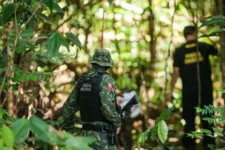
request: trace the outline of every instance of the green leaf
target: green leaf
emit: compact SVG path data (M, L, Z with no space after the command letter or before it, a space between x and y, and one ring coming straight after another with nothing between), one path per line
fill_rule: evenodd
M47 42L48 49L48 53L51 55L55 55L58 54L59 48L61 44L61 39L60 41L61 37L57 32L53 32Z
M61 44L65 46L67 49L68 51L69 49L69 41L63 37L61 37Z
M216 150L224 150L224 148L216 148Z
M28 137L29 129L29 121L24 119L17 119L14 123L13 121L12 128L13 133L14 131L15 137L15 143L19 144L20 143L24 142L24 140Z
M21 35L22 38L28 38L33 37L33 29L29 28L29 29L24 30Z
M199 38L206 37L214 36L218 36L223 33L225 32L225 29L223 28L212 32L209 34L200 36Z
M206 129L202 129L202 132L206 134L212 134L212 132L211 131Z
M147 132L140 133L137 138L137 142L139 149L143 144L144 146L144 144L148 138L148 132L146 131Z
M221 94L225 93L225 90L223 89L222 88Z
M108 0L109 3L112 4L113 0Z
M14 3L11 3L7 4L4 8L3 6L2 13L2 21L5 23L9 22L14 13L17 8L17 5Z
M79 39L70 32L67 32L66 34L66 38L69 39L69 40L80 48L81 48L81 43Z
M2 150L4 145L4 143L2 139L0 139L0 150Z
M42 3L44 5L49 8L52 13L53 7L53 3L54 5L53 0L43 0Z
M161 113L159 117L157 117L156 122L156 124L162 120L166 120L170 115L174 109L174 107L172 107L170 108L165 110Z
M7 126L4 124L2 126L1 134L2 132L1 136L2 134L2 139L5 144L7 147L7 148L12 149L14 145L15 136L11 129Z
M0 120L2 120L5 114L6 116L7 112L6 110L1 108L1 104L0 106Z
M36 16L46 23L54 25L52 24L54 24L51 18L50 18L45 15L40 13L36 13Z
M72 138L68 138L65 142L66 147L72 149L70 150L75 149L88 150L92 150L94 149L90 147L89 144L91 144L96 141L93 137L74 137Z
M199 28L206 26L215 25L224 24L225 22L225 16L212 16L205 19L205 20Z
M62 13L64 13L64 12L60 6L56 3L54 1L53 5L53 9L57 12Z
M224 135L223 134L223 130L220 128L213 128L213 129L216 133L217 135L223 137Z
M202 112L202 109L200 107L196 107L196 112L198 113Z
M53 0L43 0L42 4L50 9L51 13L54 9L56 12L63 13L64 13L64 12L60 6Z
M166 142L168 135L168 129L167 125L164 120L161 120L158 124L158 129L157 130L158 136L161 142L164 143Z
M53 128L43 121L35 116L32 116L30 120L30 128L34 133L35 134L37 139L42 140L44 142L48 143L52 145L55 145L59 142L63 142L63 139L62 139L57 135L55 130L53 129L55 128Z
M16 52L17 54L21 54L21 53L25 52L26 48L27 48L26 45L20 45L16 47Z
M191 133L187 133L187 136L193 139L195 138L195 135Z
M203 133L202 132L194 131L195 132L188 133L186 134L190 137L193 138L197 137L195 138L200 138L200 140L203 136Z

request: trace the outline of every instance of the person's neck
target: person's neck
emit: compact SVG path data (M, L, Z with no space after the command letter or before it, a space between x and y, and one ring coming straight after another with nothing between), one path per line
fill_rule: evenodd
M101 72L106 72L106 69L105 68L98 65L93 65L92 70L98 71Z

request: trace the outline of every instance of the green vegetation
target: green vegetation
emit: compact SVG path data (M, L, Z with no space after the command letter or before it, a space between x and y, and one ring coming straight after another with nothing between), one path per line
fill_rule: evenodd
M105 1L87 0L0 0L0 127L0 149L20 149L32 147L42 149L89 149L88 145L94 141L90 138L76 137L60 130L62 121L61 113L62 106L72 89L76 80L80 77L82 73L88 71L89 67L88 60L96 48L103 47L109 49L115 62L115 66L110 71L117 83L118 91L134 90L138 93L142 109L141 119L135 120L132 125L133 141L133 147L145 147L150 145L154 147L175 147L180 148L180 139L182 134L181 107L181 83L177 84L174 94L174 108L165 110L172 65L172 51L184 41L182 33L183 27L193 23L199 25L199 40L216 45L221 50L221 59L211 57L214 88L214 107L210 106L206 110L199 108L202 113L211 110L213 114L224 107L222 84L225 78L225 71L219 66L224 66L225 57L224 38L224 24L225 20L222 1L216 0L189 0L185 1L179 0L111 0ZM215 127L215 132L223 137L221 128ZM201 134L212 135L208 131L202 130ZM189 135L195 137L200 132L193 132ZM208 121L219 120L214 116L213 120L207 117ZM218 123L224 123L222 118Z

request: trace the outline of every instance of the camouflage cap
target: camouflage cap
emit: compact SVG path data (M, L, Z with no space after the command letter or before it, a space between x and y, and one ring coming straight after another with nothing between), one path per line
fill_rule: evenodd
M90 63L98 64L99 65L105 67L111 67L115 64L114 63L112 59L109 51L104 49L96 49L95 53L91 59L90 57Z

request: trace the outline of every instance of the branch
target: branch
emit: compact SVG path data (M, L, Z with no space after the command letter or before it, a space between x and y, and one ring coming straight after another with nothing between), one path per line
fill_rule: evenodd
M113 23L113 28L115 36L115 42L116 50L117 50L119 54L119 58L120 58L120 54L121 50L119 44L118 45L117 34L116 21L115 15L116 15L115 9L114 11L114 8L112 8L113 16L113 21L112 19Z
M170 40L168 48L168 55L166 59L166 63L165 67L164 71L165 69L165 82L164 97L166 101L167 97L167 91L168 77L167 79L168 73L168 68L167 70L168 66L168 61L171 55L171 46L173 42L173 34L174 36L173 32L173 28L174 20L176 12L177 6L178 6L176 2L176 0L174 0L174 9L173 14L171 20L171 27L170 29L171 33Z
M13 60L14 56L14 51L15 51L18 40L23 31L24 30L18 31L18 30L16 22L17 22L16 11L15 12L15 25L16 35L17 35L15 40L14 43L13 50L10 52L12 52L12 56L13 57L9 58ZM5 83L5 81L9 71L11 70L9 69L13 66L7 66L7 69L3 79L3 81L0 88L0 97ZM30 21L39 8L37 7L30 17L28 19L25 24L25 28L26 26ZM9 33L10 31L12 26L9 27Z
M101 34L100 43L100 47L103 48L104 36L104 23L105 17L104 8L101 9L103 9L102 14L103 12L102 16L103 14L102 21L102 25Z
M55 30L57 30L63 25L67 22L71 20L72 18L76 13L72 13L69 17L60 24L57 26ZM75 11L74 10L74 12L75 12Z

